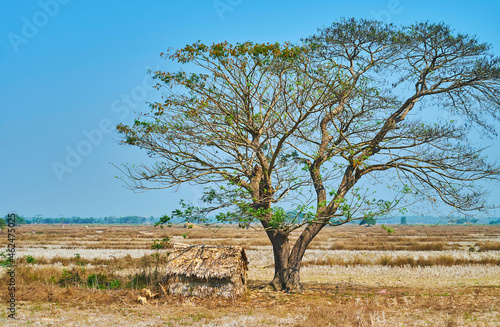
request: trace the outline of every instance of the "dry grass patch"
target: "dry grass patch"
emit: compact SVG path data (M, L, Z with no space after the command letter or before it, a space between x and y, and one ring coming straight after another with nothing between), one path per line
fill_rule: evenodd
M192 298L186 297L165 296L151 300L145 305L137 304L134 299L138 292L123 290L106 290L63 288L48 285L21 289L23 298L31 297L30 302L20 301L18 325L84 326L182 326L315 326L490 326L496 326L500 323L498 290L490 288L478 287L464 289L435 289L422 291L418 288L400 287L386 288L374 287L370 288L335 284L329 285L308 284L305 292L301 294L290 294L261 291L262 283L252 283L248 293L237 300ZM0 324L7 323L6 316L0 316Z
M174 241L195 244L207 244L236 245L252 248L271 245L264 231L249 229L239 229L235 226L206 227L202 226L196 229L183 228L183 226L174 226L170 228L163 228L151 226L89 226L73 225L62 228L58 225L25 225L18 228L16 232L23 241L18 247L37 247L53 245L60 245L68 248L113 249L149 249L154 239L161 239L168 237ZM500 250L500 226L393 226L395 234L388 236L386 231L378 226L367 227L347 225L336 227L325 227L310 245L310 249L359 250L374 250L397 251L401 250L416 251L441 251L466 249L466 245L473 246L477 243L482 251L495 251ZM301 229L290 234L292 242L300 235ZM6 245L6 239L1 238L0 245Z
M500 241L487 241L485 242L477 242L475 246L479 248L480 251L500 251Z
M440 266L480 265L493 265L500 266L500 258L490 258L486 257L477 259L469 258L456 258L451 255L441 255L428 258L400 257L395 258L384 254L375 260L361 257L355 257L350 260L345 260L344 258L334 257L328 257L311 261L307 260L302 263L302 267L313 266L311 265L322 266L327 266L340 265L345 266L368 265L378 265L394 267L403 267L407 266L411 267Z
M393 226L397 233L390 236L380 227L344 226L324 229L306 253L300 274L306 291L301 294L268 293L261 289L273 276L273 256L267 235L263 231L242 230L232 226L190 229L177 226L162 229L151 226L47 226L30 225L18 227L18 268L17 272L19 325L88 326L248 326L499 326L500 322L499 304L500 298L500 226ZM158 294L168 250L150 250L154 240L160 240L168 236L172 241L193 244L239 245L245 247L249 260L250 288L246 294L235 300L166 296L150 299L144 306L135 302L143 286ZM0 313L0 325L8 323L5 313ZM6 288L0 288L0 299L7 298ZM300 230L292 233L292 241L298 237ZM5 275L0 282L5 284Z

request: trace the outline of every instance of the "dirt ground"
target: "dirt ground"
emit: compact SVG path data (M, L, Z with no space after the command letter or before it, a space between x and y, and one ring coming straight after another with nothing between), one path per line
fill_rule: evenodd
M144 226L105 226L85 228L81 226L24 226L18 228L18 262L16 287L17 320L8 319L6 309L0 310L0 325L7 326L286 326L500 326L500 250L496 247L500 240L500 228L487 226L451 227L412 226L398 227L394 236L387 236L381 228L367 228L352 226L327 230L312 247L304 261L308 262L301 271L305 292L293 294L266 291L264 288L272 275L272 253L261 231L242 231L235 228L189 231L186 238L180 236L187 231L179 227L170 230ZM162 263L146 260L159 250L151 250L152 241L167 236L196 244L216 242L222 244L244 244L250 259L248 292L243 296L235 299L203 298L160 295L144 304L136 302L143 286L127 287L125 282L140 273L144 274L144 265L152 269ZM98 272L122 282L119 287L95 288L84 284L90 274ZM60 283L69 271L79 271L83 282ZM1 301L5 305L7 296L5 269L3 269ZM148 286L153 292L158 291L153 280ZM337 249L344 241L346 249Z

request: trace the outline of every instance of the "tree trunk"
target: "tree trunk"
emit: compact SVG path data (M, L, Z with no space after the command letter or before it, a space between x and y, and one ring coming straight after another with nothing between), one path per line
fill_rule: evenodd
M270 284L273 290L280 291L293 292L302 290L302 286L300 282L300 268L303 255L299 257L292 257L290 251L290 247L287 239L284 243L279 244L279 240L273 243L273 248L275 267L275 272L274 277Z
M303 288L300 282L300 270L302 259L309 244L317 234L324 226L324 224L313 224L306 227L306 228L297 240L292 250L290 252L290 247L288 234L283 234L278 231L272 230L267 231L268 236L273 246L273 250L275 267L275 272L274 277L269 286L274 290L279 291L294 292L303 290Z
M284 290L288 279L288 264L290 249L288 235L281 234L277 231L267 231L268 236L271 241L273 248L275 271L274 277L270 284L273 289L279 291Z

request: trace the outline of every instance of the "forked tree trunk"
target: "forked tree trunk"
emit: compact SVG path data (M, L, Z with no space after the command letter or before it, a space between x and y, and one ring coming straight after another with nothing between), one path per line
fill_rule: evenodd
M278 232L268 232L268 235L271 241L273 248L275 271L274 277L270 284L274 290L280 291L282 290L286 290L290 275L291 277L289 264L290 246L288 235L279 234Z
M305 251L312 240L324 226L320 224L314 224L307 227L297 240L292 250L290 248L289 238L288 234L283 234L276 231L267 231L268 236L271 241L273 248L275 271L274 277L270 284L270 285L274 290L279 291L293 292L302 290L302 286L300 282L300 268Z

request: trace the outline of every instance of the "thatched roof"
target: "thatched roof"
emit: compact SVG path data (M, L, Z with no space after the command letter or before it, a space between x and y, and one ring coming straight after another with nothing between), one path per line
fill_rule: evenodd
M233 276L235 274L241 273L243 269L246 269L248 262L244 249L238 246L193 245L175 243L173 249L168 258L169 260L166 267L167 275L180 275L188 277L206 278L224 278Z

